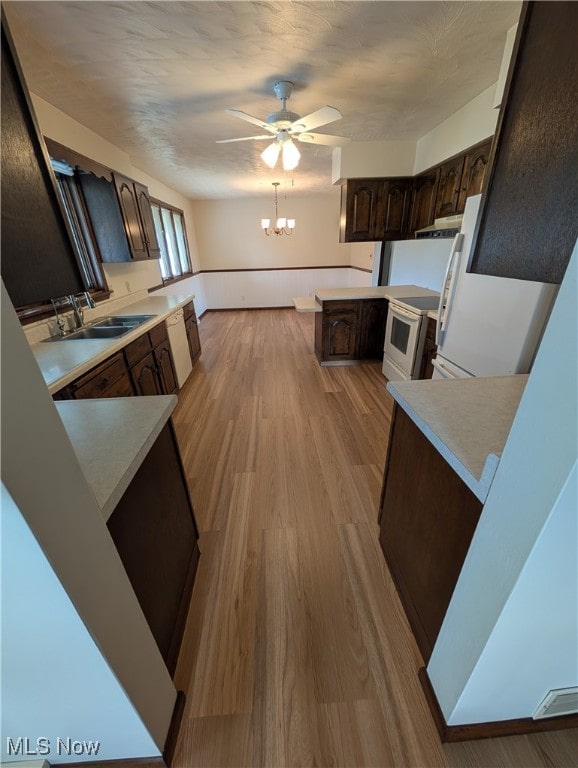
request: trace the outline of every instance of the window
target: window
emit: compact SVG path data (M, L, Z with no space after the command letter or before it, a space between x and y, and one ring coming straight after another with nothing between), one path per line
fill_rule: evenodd
M161 249L160 266L163 283L188 275L192 274L192 270L188 251L184 217L182 211L159 201L152 200L151 203L156 235Z

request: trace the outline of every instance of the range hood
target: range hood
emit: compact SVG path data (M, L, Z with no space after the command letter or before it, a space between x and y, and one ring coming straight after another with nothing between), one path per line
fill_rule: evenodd
M462 225L463 214L459 214L446 217L434 219L434 224L416 231L415 234L416 239L433 238L451 238L458 234Z

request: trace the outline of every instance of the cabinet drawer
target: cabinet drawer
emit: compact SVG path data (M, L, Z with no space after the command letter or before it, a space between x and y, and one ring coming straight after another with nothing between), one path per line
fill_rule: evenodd
M331 301L323 301L323 315L348 314L358 315L360 303L359 300L335 300Z
M124 360L121 353L118 353L100 365L88 372L85 376L81 377L69 386L74 398L83 398L100 397L116 382L126 376L126 369ZM127 394L133 394L131 389Z
M151 343L153 348L155 348L160 344L168 339L168 336L165 322L162 322L149 331L149 335Z
M134 341L125 347L124 351L129 367L133 366L149 353L152 349L151 343L149 338L149 334L145 333Z

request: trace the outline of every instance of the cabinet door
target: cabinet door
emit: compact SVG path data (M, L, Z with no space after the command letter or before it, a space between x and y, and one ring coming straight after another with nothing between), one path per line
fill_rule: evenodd
M383 353L387 307L387 302L383 299L376 300L361 300L360 327L358 353L359 359L379 359L383 357Z
M154 356L160 381L162 394L171 394L176 393L178 389L172 356L168 340L163 342L154 349Z
M139 211L141 218L141 223L145 241L147 246L149 258L160 259L160 247L156 236L148 187L133 181Z
M115 186L121 210L127 240L131 254L132 260L142 260L148 258L148 252L144 233L142 227L137 198L133 182L129 179L119 174L114 173L114 178Z
M482 504L474 495L408 416L396 405L394 411L390 445L382 492L381 517L379 540L409 621L426 664L429 659L482 510Z
M435 217L435 210L436 198L439 180L439 169L434 172L423 176L419 176L414 179L410 220L409 228L409 232L413 233L417 230L432 225Z
M107 525L147 621L170 673L174 673L179 652L199 556L197 528L174 433L170 422L162 430L108 521Z
M475 273L557 284L561 282L578 235L578 188L576 173L578 166L578 121L575 116L578 99L578 48L576 44L576 30L578 26L578 3L568 2L551 3L529 2L523 6L508 79L498 121L494 155L484 196L470 270Z
M374 239L381 240L385 239L390 240L403 239L407 235L413 182L410 177L400 179L382 179L378 203L376 225L374 231Z
M149 353L139 362L131 368L131 376L135 390L137 395L154 395L163 394L159 381L157 369L153 353Z
M342 217L345 212L345 219L344 236L340 238L342 242L371 241L381 238L376 237L375 231L378 212L378 199L382 185L382 180L376 179L355 179L347 181L342 190Z
M485 175L489 160L491 148L491 142L488 142L474 151L468 153L465 158L458 201L457 213L462 213L465 208L465 204L467 197L480 194L482 191Z
M201 346L196 316L194 314L185 319L185 327L187 335L191 357L193 366L198 359L201 353Z
M460 189L465 157L464 155L444 163L441 167L436 202L435 216L436 218L457 214Z

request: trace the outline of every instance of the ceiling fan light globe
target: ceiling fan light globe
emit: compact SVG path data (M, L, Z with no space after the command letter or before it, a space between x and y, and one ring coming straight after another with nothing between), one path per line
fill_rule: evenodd
M284 170L288 171L293 170L296 168L299 162L301 155L294 142L291 139L283 144L283 153L282 157Z
M273 168L275 165L279 156L280 148L278 142L273 142L261 153L261 157L263 161L268 167Z

